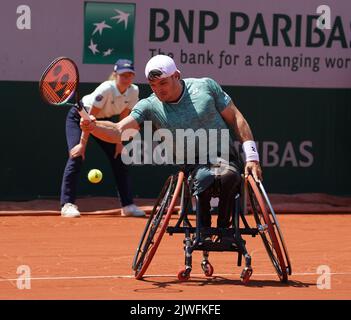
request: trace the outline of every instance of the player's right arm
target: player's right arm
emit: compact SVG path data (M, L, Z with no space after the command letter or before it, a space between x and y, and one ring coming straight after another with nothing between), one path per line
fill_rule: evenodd
M88 132L92 134L98 138L104 141L111 143L121 143L122 141L121 139L122 133L129 129L130 136L134 135L133 134L133 130L135 130L135 133L141 129L137 121L130 115L129 115L123 119L119 122L115 123L108 121L99 121L94 118L96 117L91 116L91 121L86 121L88 120L81 119L81 128L84 132Z
M93 117L91 117L92 121L81 119L81 129L90 133L104 141L112 143L120 143L123 141L128 140L139 131L142 123L147 120L152 120L150 108L150 104L147 99L142 99L134 106L130 114L123 119L117 123L113 123L109 121L98 121Z
M85 106L90 107L89 114L95 117L104 107L110 94L111 90L111 86L109 81L105 81L98 86L91 94L87 95L82 98L82 102ZM85 152L89 137L90 133L86 131L82 131L79 143L70 150L70 155L72 158L82 156L84 161L85 156Z
M80 139L80 142L70 150L70 156L73 158L81 156L83 159L84 161L85 157L85 152L89 137L90 134L91 133L82 131ZM89 115L91 115L95 116L100 112L100 108L93 106L90 110Z

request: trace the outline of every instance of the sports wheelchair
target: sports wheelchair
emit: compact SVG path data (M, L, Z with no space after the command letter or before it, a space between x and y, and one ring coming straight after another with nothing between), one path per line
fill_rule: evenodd
M243 284L247 284L252 274L251 258L245 247L245 241L241 236L248 235L254 237L259 234L270 259L281 282L287 282L292 272L291 265L287 250L277 218L262 183L256 182L250 174L246 179L242 179L240 193L235 195L234 207L231 213L230 228L205 228L200 225L198 197L191 194L189 180L184 171L180 171L176 174L168 177L159 195L147 222L135 254L132 267L135 272L135 278L140 280L147 270L165 233L172 235L178 233L184 233L185 267L178 272L178 280L183 281L189 280L192 268L192 252L196 250L204 251L201 266L205 276L212 276L214 269L209 260L209 251L230 251L238 253L237 265L241 267L243 255L245 260L245 266L241 273L240 278ZM177 201L180 201L180 209L177 222L174 226L168 226ZM245 217L248 213L253 215L256 226L250 227ZM195 213L196 215L196 225L192 226L187 215ZM203 234L212 236L210 241L205 241ZM193 202L197 203L193 211Z

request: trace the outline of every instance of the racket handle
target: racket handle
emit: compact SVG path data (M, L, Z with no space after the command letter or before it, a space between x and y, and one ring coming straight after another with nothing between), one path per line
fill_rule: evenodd
M83 106L83 105L80 100L76 105L75 105L82 119L90 121L91 120L88 113L87 112Z

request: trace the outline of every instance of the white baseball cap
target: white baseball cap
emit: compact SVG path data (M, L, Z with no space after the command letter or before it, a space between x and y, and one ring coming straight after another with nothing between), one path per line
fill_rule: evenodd
M166 55L156 55L150 59L146 65L145 70L145 74L146 78L150 78L150 72L155 70L161 72L153 77L160 79L161 78L166 78L171 76L177 71L179 72L173 59L170 57Z

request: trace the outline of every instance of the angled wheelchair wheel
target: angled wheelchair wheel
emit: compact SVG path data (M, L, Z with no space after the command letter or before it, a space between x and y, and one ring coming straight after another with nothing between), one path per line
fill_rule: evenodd
M283 249L282 252L286 263L288 275L292 275L292 269L290 260L286 244L285 243L283 235L276 215L270 202L267 194L264 188L262 183L259 183L258 185L264 199L267 205L268 210L269 214L272 220L272 223L276 231L277 235L277 239L279 242L282 249Z
M287 251L277 219L266 193L261 182L257 183L251 175L247 178L247 184L248 194L251 206L258 229L260 235L262 239L267 252L281 282L287 282L288 278L288 274L291 275L291 265Z
M170 176L165 183L154 206L147 223L135 254L132 267L135 272L135 278L139 280L142 278L151 262L163 236L165 232L172 214L177 199L179 195L184 177L184 173L179 171L178 175Z

